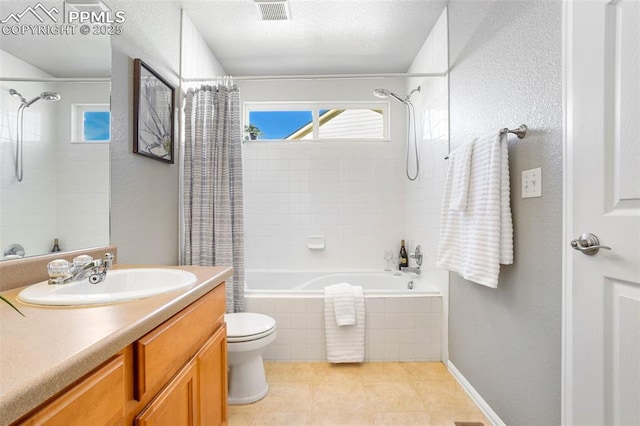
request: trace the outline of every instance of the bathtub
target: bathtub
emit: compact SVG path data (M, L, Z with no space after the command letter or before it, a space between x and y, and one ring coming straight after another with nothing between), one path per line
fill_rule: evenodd
M425 281L405 273L369 271L350 272L257 270L246 270L245 275L245 302L247 311L271 315L277 322L277 339L264 353L264 359L272 361L301 361L314 362L327 361L324 338L324 309L323 290L325 286L343 282L363 286L366 312L365 361L442 361L442 296L439 289Z
M277 294L286 293L292 295L316 297L323 294L324 287L338 283L347 282L353 285L362 286L366 297L383 294L392 295L396 297L415 297L439 294L438 289L405 273L395 272L297 272L275 271L247 271L245 277L245 291L250 294L254 293Z

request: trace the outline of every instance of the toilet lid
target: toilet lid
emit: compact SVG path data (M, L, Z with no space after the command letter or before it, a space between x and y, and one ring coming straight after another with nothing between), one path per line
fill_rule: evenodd
M274 319L266 315L255 313L233 313L229 314L225 314L225 321L227 325L227 337L229 341L246 340L252 340L255 338L270 334L271 331L275 328L276 324Z

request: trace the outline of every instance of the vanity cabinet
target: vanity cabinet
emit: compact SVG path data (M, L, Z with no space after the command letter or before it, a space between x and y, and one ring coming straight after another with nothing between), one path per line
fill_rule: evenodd
M95 425L99 424L110 425L124 425L125 411L125 364L124 355L120 353L69 388L63 394L41 408L34 414L25 420L17 423L23 425Z
M193 359L186 364L182 369L142 412L135 419L135 426L182 425L219 425L226 424L227 418L226 401L227 397L226 360L226 328L224 324L203 346Z
M179 426L204 425L208 426L227 425L227 360L225 312L225 287L223 283L124 349L110 360L25 418L15 423L22 425L122 425L153 426L162 425Z
M133 394L135 399L144 407L133 423L137 426L168 425L212 425L227 424L227 371L226 348L226 326L224 322L225 300L225 286L221 285L207 295L182 311L133 344L136 377ZM151 401L147 403L151 395Z
M198 414L198 384L197 363L195 359L187 364L179 373L142 412L135 419L135 426L180 425L197 425L201 424Z

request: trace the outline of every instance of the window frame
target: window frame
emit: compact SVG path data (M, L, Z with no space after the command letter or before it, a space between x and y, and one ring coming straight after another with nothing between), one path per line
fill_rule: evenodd
M71 105L71 143L88 144L93 144L110 143L111 139L111 124L112 118L109 103L97 103L93 104L83 103L75 103ZM84 140L85 133L84 130L84 112L109 112L109 139L99 140Z
M249 122L249 115L251 111L311 111L312 115L312 131L313 137L310 139L263 139L249 140L243 139L243 142L252 143L270 143L275 142L298 143L316 143L320 142L329 143L354 143L363 142L367 143L380 142L390 142L390 101L353 101L349 102L341 101L245 101L243 104L243 130ZM334 109L373 109L382 110L383 130L383 134L381 138L319 138L320 126L320 122L319 118L321 110L331 110Z

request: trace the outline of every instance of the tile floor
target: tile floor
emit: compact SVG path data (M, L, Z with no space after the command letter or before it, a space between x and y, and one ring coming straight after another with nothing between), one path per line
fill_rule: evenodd
M454 426L456 422L481 422L486 426L491 424L440 362L397 363L393 362L356 364L301 363L264 363L270 388L269 395L254 404L229 406L229 426L259 425L280 426L317 425L351 425L355 426L378 425L410 426L447 425Z

